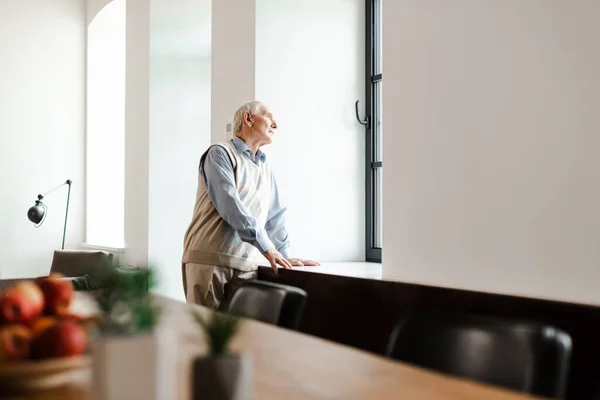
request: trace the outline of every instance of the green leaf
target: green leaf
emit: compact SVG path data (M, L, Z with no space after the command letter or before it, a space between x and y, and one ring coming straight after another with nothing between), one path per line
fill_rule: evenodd
M224 355L228 353L228 345L238 331L240 323L240 319L234 316L213 311L209 319L205 319L198 310L191 309L194 319L204 333L206 338L209 343L211 354L214 356Z

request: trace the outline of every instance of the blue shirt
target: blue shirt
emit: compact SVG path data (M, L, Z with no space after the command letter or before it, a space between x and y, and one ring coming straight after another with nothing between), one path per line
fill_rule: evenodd
M200 172L204 179L210 199L220 215L239 235L242 240L258 248L263 253L272 248L277 249L288 260L287 250L289 246L288 234L284 224L284 215L286 210L280 203L275 177L272 181L272 198L265 227L259 226L256 218L251 215L246 206L240 199L236 186L233 165L226 150L219 146L211 146L200 164ZM257 165L266 160L266 155L259 149L255 155L240 138L234 137L233 142L239 157L247 157Z

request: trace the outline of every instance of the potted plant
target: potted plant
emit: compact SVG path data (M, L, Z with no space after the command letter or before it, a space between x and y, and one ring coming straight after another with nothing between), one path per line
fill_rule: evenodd
M247 354L241 353L232 353L229 348L229 344L239 329L240 321L237 317L219 312L211 312L209 317L203 316L199 310L192 310L193 317L203 332L209 347L209 355L198 357L193 360L192 387L193 399L230 400L247 400L252 398L253 382L251 357Z
M109 269L101 279L101 289L96 298L103 317L98 325L100 335L107 336L128 336L152 332L160 317L160 308L155 302L149 291L158 283L153 269L139 269L115 267Z
M92 340L93 372L93 399L98 400L105 400L117 398L142 398L152 400L160 400L174 397L176 353L170 347L175 345L176 341L168 336L168 332L158 327L161 310L149 290L156 284L155 272L151 269L114 268L110 269L101 279L101 289L96 298L99 307L102 312L102 316Z

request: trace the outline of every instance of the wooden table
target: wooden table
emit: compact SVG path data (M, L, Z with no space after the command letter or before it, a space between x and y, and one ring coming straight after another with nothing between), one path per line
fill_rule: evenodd
M252 355L254 364L255 386L255 400L331 399L396 399L427 400L448 399L525 400L533 397L431 372L311 336L278 328L270 325L248 320L244 323L240 332L232 344L233 349L242 350ZM189 399L190 361L194 355L204 353L206 346L184 303L164 298L158 298L164 306L162 325L175 327L179 338L179 370L180 388L179 399ZM91 398L86 380L57 390L4 397L0 398L15 400L36 399L43 400L78 400Z

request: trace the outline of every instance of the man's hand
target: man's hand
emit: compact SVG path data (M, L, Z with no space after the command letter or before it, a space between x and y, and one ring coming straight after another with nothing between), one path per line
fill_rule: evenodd
M277 264L281 265L285 269L292 269L292 264L281 255L282 254L273 248L268 250L263 254L270 264L272 268L277 275L278 269Z
M296 258L291 258L287 260L289 261L289 263L293 266L321 266L318 262Z

